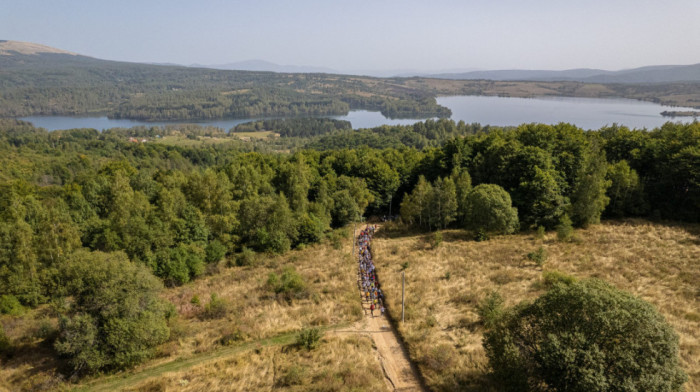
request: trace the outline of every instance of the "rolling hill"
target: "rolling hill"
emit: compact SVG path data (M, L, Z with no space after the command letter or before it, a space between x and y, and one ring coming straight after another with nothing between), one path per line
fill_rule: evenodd
M525 81L573 81L589 83L601 83L605 84L618 83L629 84L692 82L700 82L700 63L691 65L670 65L652 66L616 71L609 71L597 69L575 69L559 71L541 70L506 70L478 71L462 73L447 73L428 76L446 79L469 80L491 80L508 81L512 80Z

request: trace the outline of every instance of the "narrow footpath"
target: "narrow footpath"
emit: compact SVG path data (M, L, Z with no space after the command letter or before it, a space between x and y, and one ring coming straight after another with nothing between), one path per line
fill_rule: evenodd
M362 321L349 330L337 330L333 332L339 334L358 333L370 335L374 342L383 371L390 389L394 391L424 391L415 368L411 363L407 352L401 344L396 331L392 327L386 315L382 313L383 294L381 292L381 284L375 278L370 243L373 230L366 229L362 231L358 237L355 257L358 262L358 285L361 295L362 305L365 315ZM375 310L371 310L371 304L375 304Z

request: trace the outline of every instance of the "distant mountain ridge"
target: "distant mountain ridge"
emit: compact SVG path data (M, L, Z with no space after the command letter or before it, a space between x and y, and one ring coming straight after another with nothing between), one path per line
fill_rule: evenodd
M466 80L524 81L571 81L608 84L615 83L663 83L686 82L700 82L700 63L690 65L671 65L649 66L617 71L609 71L597 69L575 69L559 71L537 70L507 70L479 71L460 73L448 73L428 75L423 76L443 79Z
M241 61L215 65L209 65L193 64L190 66L201 68L207 68L225 70L234 70L257 71L269 72L288 73L324 73L339 74L339 71L325 67L305 66L285 65L281 65L263 60L247 60L245 61Z

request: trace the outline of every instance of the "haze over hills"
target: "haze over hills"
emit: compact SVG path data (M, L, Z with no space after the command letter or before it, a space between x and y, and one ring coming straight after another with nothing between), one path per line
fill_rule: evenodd
M377 77L422 77L457 80L534 81L572 81L601 84L700 82L700 64L684 65L658 65L615 71L583 68L557 71L549 70L476 70L466 71L450 70L438 73L429 73L416 70L366 70L344 71L309 65L281 65L263 60L248 60L215 65L192 64L188 66L173 64L142 64L103 60L35 43L3 40L0 44L0 67L7 68L34 66L54 66L112 64L124 64L197 68L284 73L319 73L365 75Z
M575 81L589 83L660 83L683 82L700 82L700 63L691 65L671 65L649 66L617 71L611 71L596 69L575 69L559 71L537 70L507 70L477 71L462 73L449 73L425 75L420 76L445 79L468 80L494 80L505 81L509 80L530 81Z
M324 67L288 65L281 65L263 60L246 60L223 64L213 65L191 64L192 67L217 69L224 70L235 70L258 71L288 73L332 73L337 74L341 72L330 68Z

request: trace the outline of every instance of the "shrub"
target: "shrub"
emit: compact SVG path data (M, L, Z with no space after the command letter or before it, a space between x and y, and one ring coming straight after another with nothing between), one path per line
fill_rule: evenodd
M34 333L34 337L38 339L52 341L56 337L57 333L57 329L48 318L42 318L38 323L37 327Z
M342 247L343 241L348 240L348 232L345 228L336 229L329 233L328 237L334 249L341 249Z
M256 260L256 253L255 251L244 246L241 251L236 257L236 264L239 266L251 266L255 264Z
M678 336L659 313L648 303L627 293L620 291L600 280L591 279L568 284L556 284L546 293L531 304L523 303L504 312L484 335L484 347L495 379L502 383L505 390L601 391L680 391L687 378L679 364Z
M234 326L234 327L228 329L222 332L222 337L218 340L219 344L224 346L228 346L240 341L244 341L245 337L243 333L239 328Z
M442 232L438 231L436 231L433 235L431 241L431 246L434 250L435 249L443 242L443 237Z
M205 318L212 319L221 318L225 316L228 311L229 305L227 301L220 297L215 293L211 293L210 300L205 306L203 314Z
M287 387L295 385L302 385L305 383L306 373L305 368L297 365L292 365L288 368L287 368L278 382L278 386L283 387Z
M573 237L574 228L573 230L572 222L568 215L564 214L561 219L559 223L556 228L558 240L564 242L570 242Z
M482 228L480 228L475 232L474 239L475 241L480 242L484 241L488 241L490 238L486 231Z
M560 283L568 285L574 283L576 280L576 278L572 276L563 273L555 270L551 271L545 271L543 274L543 281L546 288L551 288L555 285Z
M205 249L205 261L208 263L212 263L220 261L226 254L227 249L219 240L210 241L207 245Z
M0 325L0 354L4 354L8 352L11 348L11 343L5 332L4 328L3 327L1 323Z
M270 273L267 283L268 287L277 294L280 295L289 300L293 298L300 298L306 294L306 284L303 279L303 278L293 267L289 266L284 269L281 275L278 275L274 273Z
M318 328L310 328L306 329L303 329L299 334L297 338L297 345L304 348L308 350L314 349L319 345L322 334L321 330Z
M491 291L477 306L477 313L479 316L482 323L488 328L492 327L500 317L503 311L504 301L501 295L495 291Z
M530 260L535 262L538 267L542 267L546 261L548 256L547 252L546 251L543 247L539 247L536 251L531 252L527 254L527 258Z
M542 240L545 238L546 232L545 227L540 225L540 226L537 227L536 231L536 235L535 235L537 239Z
M24 311L23 307L18 299L13 295L2 295L0 298L0 313L4 314L15 315L19 315Z

